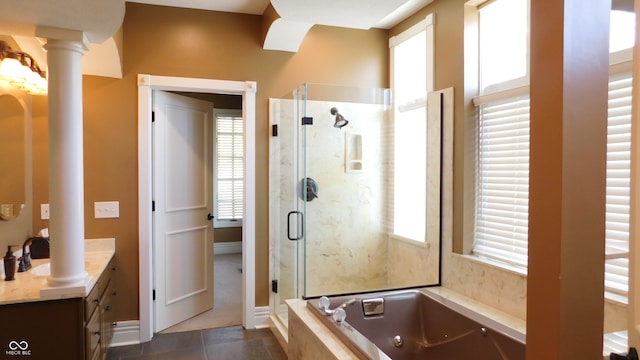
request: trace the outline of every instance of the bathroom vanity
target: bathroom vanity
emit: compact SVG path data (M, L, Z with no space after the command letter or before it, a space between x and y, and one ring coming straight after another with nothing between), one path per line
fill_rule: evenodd
M48 287L47 280L48 274L47 267L49 259L32 260L32 270L16 274L14 281L0 281L0 318L4 323L0 328L0 357L10 359L51 359L55 358L74 359L105 359L107 354L112 336L112 302L115 295L113 276L116 269L114 265L115 239L85 240L85 268L89 277L89 281L81 286L61 289Z

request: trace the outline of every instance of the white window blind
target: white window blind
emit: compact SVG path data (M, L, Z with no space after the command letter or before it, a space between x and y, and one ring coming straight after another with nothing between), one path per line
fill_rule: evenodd
M475 241L473 249L474 254L503 262L526 269L527 263L529 158L529 97L527 95L488 103L479 106L479 128L476 213L476 224Z
M632 85L631 73L611 77L609 83L607 142L606 208L606 242L605 285L606 290L618 293L626 294L628 290L629 218L630 194L631 123Z
M243 120L241 111L217 111L215 117L216 122L215 131L215 160L214 227L230 227L242 225L243 206L244 168Z

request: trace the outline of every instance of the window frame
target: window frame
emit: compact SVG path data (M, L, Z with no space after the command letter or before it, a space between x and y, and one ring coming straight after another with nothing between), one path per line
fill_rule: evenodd
M417 96L410 101L400 104L396 96L394 96L393 101L392 129L389 135L390 139L395 139L395 127L398 120L397 113L404 112L409 112L418 109L424 108L424 118L425 126L427 126L427 95L434 90L435 59L434 58L435 51L434 46L434 32L435 14L429 14L421 21L399 34L394 36L389 39L390 56L390 79L393 92L396 93L396 82L395 69L396 57L394 49L399 45L419 34L425 31L425 54L426 58L425 71L425 93L421 96ZM427 223L429 216L429 211L426 205L426 198L429 192L425 184L425 230L423 239L415 239L402 236L394 232L395 222L395 195L395 170L391 174L391 185L389 197L389 237L398 240L418 244L425 246L429 243L429 237ZM395 140L391 140L391 146L395 149ZM396 163L392 156L391 161ZM427 165L425 161L425 172Z

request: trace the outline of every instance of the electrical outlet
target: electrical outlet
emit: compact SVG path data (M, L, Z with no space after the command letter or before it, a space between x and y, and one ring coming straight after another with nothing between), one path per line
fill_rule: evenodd
M41 220L48 220L50 216L49 204L41 204Z
M95 218L119 218L119 201L110 201L108 202L94 202L94 210Z

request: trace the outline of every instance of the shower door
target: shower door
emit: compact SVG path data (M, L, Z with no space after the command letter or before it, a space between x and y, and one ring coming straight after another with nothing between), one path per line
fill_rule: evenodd
M298 190L304 185L305 171L305 143L306 129L301 120L304 115L304 85L292 92L291 99L271 99L270 104L270 114L272 129L270 144L270 238L272 270L272 285L271 310L283 324L287 324L287 308L285 303L287 299L300 298L304 292L304 267L303 260L306 213L304 194Z

